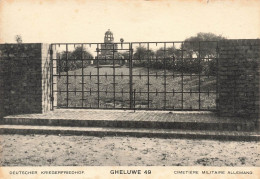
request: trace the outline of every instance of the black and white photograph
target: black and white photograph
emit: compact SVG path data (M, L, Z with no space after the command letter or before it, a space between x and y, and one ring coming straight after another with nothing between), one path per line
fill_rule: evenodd
M163 174L156 173L160 167L165 167L167 178L181 177L186 178L195 177L197 173L207 178L221 176L240 178L258 178L260 171L260 124L260 0L225 0L221 1L217 0L93 0L0 0L0 170L8 169L7 174L1 174L0 178L28 177L35 178L57 177L94 178L98 175L88 175L91 169L78 169L78 167L94 167L95 172L102 178L120 178L129 177L164 178ZM107 167L107 173L101 175L102 167ZM57 170L53 167L69 167L69 169ZM34 171L35 166L39 170L49 168L44 171Z

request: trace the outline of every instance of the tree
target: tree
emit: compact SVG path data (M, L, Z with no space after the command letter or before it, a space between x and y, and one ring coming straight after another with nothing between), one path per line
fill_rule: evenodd
M137 59L140 60L145 60L147 56L147 48L143 46L139 46L138 48L137 46L135 53L134 52L133 57L136 61Z
M158 49L155 53L156 58L164 58L176 56L177 52L178 53L175 47L173 46L171 47L169 47L165 49L162 47Z
M73 70L81 68L83 68L87 67L90 63L91 59L93 59L93 55L84 48L85 47L80 46L78 47L76 47L74 51L70 52L67 53L67 56L65 50L61 55L61 59L59 65L60 63L60 72ZM83 65L82 62L82 58L83 60ZM67 63L67 59L68 57L68 61Z
M128 65L129 63L130 56L129 51L125 51L123 52L119 52L115 53L120 57L118 58L122 60L120 61L119 64L124 65Z
M183 49L186 50L185 56L187 57L190 56L190 57L194 55L194 53L197 57L204 58L216 57L217 51L216 52L217 46L217 41L223 40L227 38L220 36L222 35L216 35L212 33L205 33L201 32L194 36L190 37L184 40Z
M192 63L191 66L192 67L198 72L203 72L208 75L216 75L217 73L217 67L216 63L217 53L218 41L226 39L227 38L220 36L222 35L216 35L212 33L205 33L201 32L194 36L190 37L186 39L185 40L182 47L184 51L184 57L187 58L191 58ZM199 58L199 60L193 59L195 57ZM208 58L205 61L204 58Z
M22 36L20 35L16 35L15 37L15 41L19 44L22 43Z
M130 56L129 57L129 52L117 52L122 55L125 60L128 60Z
M81 46L77 46L79 47L76 47L74 51L69 54L69 58L72 59L78 60L85 59L93 59L93 55L89 52L83 47Z
M176 58L178 54L178 50L173 46L165 49L164 47L159 48L155 53L155 60L153 60L153 64L152 64L154 68L162 68L171 69L175 67L176 59Z
M147 63L149 63L148 60L152 58L155 54L155 52L154 51L149 49L149 51L146 47L142 46L138 46L140 47L137 47L135 53L133 55L133 64L136 66L140 66L145 67L151 64L151 61L150 64Z

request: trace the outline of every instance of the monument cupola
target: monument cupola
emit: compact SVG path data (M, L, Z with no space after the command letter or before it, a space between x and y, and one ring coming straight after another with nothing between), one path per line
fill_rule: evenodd
M110 30L109 28L108 31L105 32L104 43L113 43L114 41L114 39L113 34Z

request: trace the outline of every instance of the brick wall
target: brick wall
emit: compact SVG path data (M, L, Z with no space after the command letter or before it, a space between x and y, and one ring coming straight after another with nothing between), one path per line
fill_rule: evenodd
M219 42L219 48L218 73L218 89L219 95L217 100L218 104L219 113L221 116L242 117L250 119L251 118L255 119L259 117L259 100L260 102L259 93L259 89L260 48L260 40L227 40Z
M50 109L50 71L49 64L50 60L49 53L49 45L45 44L41 44L0 44L0 90L1 94L0 101L0 117L11 114L38 113L44 112Z

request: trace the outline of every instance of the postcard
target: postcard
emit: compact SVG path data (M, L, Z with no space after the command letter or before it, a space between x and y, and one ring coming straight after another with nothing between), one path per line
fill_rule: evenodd
M0 178L259 178L260 174L259 142L260 136L260 77L260 1L230 0L111 0L0 0Z

